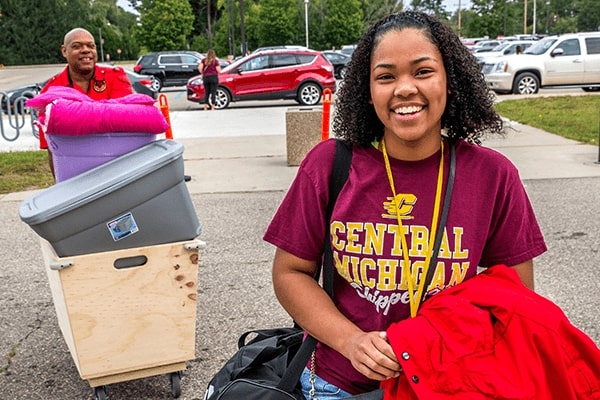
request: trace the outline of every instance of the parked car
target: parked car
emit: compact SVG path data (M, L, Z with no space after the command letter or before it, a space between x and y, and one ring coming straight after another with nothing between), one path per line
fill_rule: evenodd
M6 92L0 92L0 103L3 113L8 113L10 107L10 112L22 114L26 109L25 104L26 100L30 99L37 95L45 85L48 80L43 81L43 82L25 85L10 90ZM154 77L150 75L142 75L125 69L127 76L131 83L134 92L148 95L154 99L158 98L158 92L155 90Z
M490 51L482 52L478 52L473 55L478 59L478 60L482 68L486 59L499 57L508 55L517 54L517 49L520 48L520 51L523 52L533 44L536 42L532 40L523 41L519 40L520 41L506 41L495 47Z
M335 78L339 79L343 79L345 77L346 69L346 65L351 61L351 56L349 56L340 52L332 51L323 51L322 53L325 58L330 61L334 68L334 74Z
M139 58L134 66L133 70L138 73L147 75L151 75L155 77L155 90L160 91L163 87L180 86L185 84L189 78L198 74L198 65L205 56L195 51L162 51L160 52L154 52L143 55Z
M137 93L145 94L155 99L157 98L159 93L156 89L155 77L151 75L145 75L139 74L133 71L125 70L126 73L132 85L133 91Z
M347 55L351 57L356 47L355 43L354 45L343 45L340 50L340 52Z
M479 52L490 51L494 48L502 43L500 40L484 40L477 42L474 46L470 47L470 51L474 54Z
M275 46L272 46L260 47L254 50L253 53L255 53L267 50L276 50L280 49L285 50L306 50L307 48L308 47L297 45L279 45Z
M198 74L198 65L206 56L196 51L162 51L160 52L154 52L143 55L136 61L133 70L138 73L146 75L151 75L155 77L154 86L154 90L158 92L164 87L184 86L190 78ZM230 64L226 60L218 59L222 68Z
M320 103L323 89L335 90L335 80L332 65L320 52L300 49L279 49L263 51L251 54L234 62L223 70L219 77L219 83L215 108L220 109L228 107L231 101L286 99L293 99L303 105L314 105ZM201 76L195 76L187 82L187 99L192 102L202 103L205 91Z
M482 71L490 88L499 93L534 94L544 87L577 86L586 91L594 90L600 86L600 32L591 32L587 33L565 34L558 36L551 36L541 39L531 46L522 54L486 59Z

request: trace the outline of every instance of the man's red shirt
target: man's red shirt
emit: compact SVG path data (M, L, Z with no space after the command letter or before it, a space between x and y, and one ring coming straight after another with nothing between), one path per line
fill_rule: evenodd
M87 95L94 100L100 100L124 97L125 96L133 93L131 84L123 68L122 67L102 66L96 65L94 73L90 81L87 93L79 86L71 80L69 73L68 66L60 73L51 78L42 89L40 93L44 93L52 86L66 86L71 87ZM40 148L43 149L48 148L44 133L40 128L39 132Z

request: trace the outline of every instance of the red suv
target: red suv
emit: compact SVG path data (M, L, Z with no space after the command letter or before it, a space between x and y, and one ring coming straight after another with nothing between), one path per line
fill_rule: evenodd
M277 49L260 51L240 59L223 69L220 75L215 107L218 109L227 108L231 101L287 99L293 99L303 105L317 105L321 100L323 90L327 88L334 91L335 87L334 69L331 63L320 53L312 50L294 49ZM203 103L205 89L200 75L187 80L187 100L194 102Z

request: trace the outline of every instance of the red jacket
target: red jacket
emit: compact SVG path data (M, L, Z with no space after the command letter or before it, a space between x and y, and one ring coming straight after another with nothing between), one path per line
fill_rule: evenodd
M104 66L96 65L94 73L90 80L90 84L87 93L79 86L73 83L69 76L69 68L67 65L64 70L50 79L42 89L40 93L47 91L49 87L56 86L65 86L74 88L81 92L87 94L91 99L98 100L119 98L133 93L133 89L125 71L120 67ZM43 130L39 128L40 149L47 149L48 145ZM40 112L40 117L44 114Z
M515 271L505 266L495 266L461 284L446 290L424 302L417 316L394 324L387 331L389 340L404 371L399 378L385 381L381 384L385 391L384 399L432 399L441 400L510 399L527 400L554 399L558 400L581 399L600 399L600 349L588 336L571 324L558 306L527 288L522 284Z

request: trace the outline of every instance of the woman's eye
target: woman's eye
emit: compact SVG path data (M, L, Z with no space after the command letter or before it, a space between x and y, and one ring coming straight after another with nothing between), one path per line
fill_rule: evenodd
M429 69L422 69L417 71L416 75L419 76L427 75L433 73L433 70Z
M393 76L389 74L382 74L378 76L377 75L376 80L388 80L393 79Z

